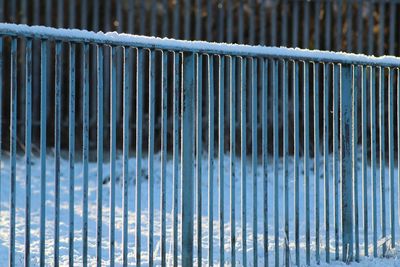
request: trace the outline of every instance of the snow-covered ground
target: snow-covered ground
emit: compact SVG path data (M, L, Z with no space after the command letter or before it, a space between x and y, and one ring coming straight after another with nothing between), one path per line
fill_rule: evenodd
M0 265L5 266L8 260L9 224L9 211L10 183L9 179L10 169L8 156L4 156L2 160L0 201ZM21 155L17 160L16 261L17 266L23 266L25 209L25 168L24 159ZM32 192L31 257L33 266L37 266L39 262L40 163L39 158L34 158L32 166ZM68 197L69 169L67 160L62 159L61 164L60 255L61 266L66 266L68 262ZM46 261L48 266L53 266L54 199L54 158L49 154L47 162L46 229ZM88 260L89 266L95 265L96 241L96 200L97 180L96 163L89 163L89 252ZM80 265L82 252L82 190L83 184L81 163L77 162L75 166L75 246L74 257L76 265ZM129 192L129 218L128 257L131 264L135 262L134 248L135 244L135 194L136 190L134 181L135 173L135 159L131 158L129 162L130 173ZM154 256L156 264L160 264L160 163L160 154L155 154L155 192ZM253 237L252 220L253 190L250 160L247 165L246 189L247 193L247 253L249 264L253 265L253 252L252 243ZM230 245L229 240L230 232L229 215L230 203L229 155L226 154L224 163L225 179L224 185L225 193L224 209L225 213L225 250L226 264L230 264ZM208 248L207 199L208 192L207 161L205 156L203 160L202 194L203 198L202 224L203 244L203 264L207 263ZM169 266L172 262L172 160L168 158L167 173L168 179L167 184L167 258ZM122 187L119 181L116 186L116 265L122 265ZM236 233L237 239L236 256L237 264L241 266L242 254L242 241L240 219L240 194L241 190L240 169L240 161L236 163ZM273 194L273 169L272 161L268 168L269 175L268 182L269 205L268 209L269 241L269 263L273 264L274 255ZM263 264L262 209L262 167L258 165L257 208L258 217L257 224L258 262ZM147 259L148 217L147 208L148 204L147 179L142 180L142 260L145 266ZM218 188L217 162L216 160L213 190L214 196L214 265L219 266L219 256ZM107 265L108 258L109 196L109 185L105 184L103 188L103 264ZM352 263L352 266L400 266L400 249L389 251L387 258L370 258L362 257L361 263ZM303 166L301 160L300 169L300 231L301 263L305 266L305 220ZM313 167L313 161L310 161L310 208L312 265L316 265L315 258L315 193ZM289 237L292 263L294 261L294 199L293 160L289 159L290 232ZM322 165L321 160L320 193L320 215L321 265L325 267L325 225L323 219L324 209ZM279 165L280 242L282 249L284 242L283 227L284 215L282 161ZM361 194L361 177L359 186L360 236L360 251L363 256L363 242ZM331 230L331 258L334 258L333 200L331 196L330 206ZM369 196L368 211L369 209L370 235L369 240L372 240L371 196ZM116 168L119 176L122 170L122 160L118 159ZM105 178L109 175L109 164L105 163L103 169ZM398 224L397 203L396 204L396 234L400 237ZM143 171L147 173L147 158L142 161ZM330 266L344 266L344 262L334 262ZM387 220L389 233L389 205L387 205ZM333 182L330 177L330 193L332 197ZM283 259L283 248L280 252L281 264ZM378 229L379 237L381 227L379 222ZM387 194L389 201L389 188L386 188ZM396 247L400 247L399 240Z

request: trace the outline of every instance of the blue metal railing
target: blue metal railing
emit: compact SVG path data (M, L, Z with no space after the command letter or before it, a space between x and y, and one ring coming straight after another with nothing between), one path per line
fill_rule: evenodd
M0 23L1 104L10 103L10 111L1 110L0 123L9 126L1 129L0 133L10 138L9 146L2 144L1 149L9 152L10 162L2 155L0 174L0 204L9 208L9 213L0 210L8 225L0 224L0 231L8 231L9 264L14 267L21 256L27 266L33 261L56 266L61 263L92 265L152 264L190 266L194 264L269 265L277 266L335 260L358 261L371 253L375 256L387 255L387 249L396 247L398 226L399 184L395 171L395 151L399 152L399 125L400 109L394 110L394 104L400 105L400 59L393 57L376 58L357 55L295 49L191 42L127 35L107 34ZM39 164L32 165L36 143L32 141L32 108L35 104L41 107ZM25 145L17 148L19 127L19 93L25 98ZM35 42L41 43L40 77L33 76L32 47ZM96 147L90 147L90 109L94 104L96 112ZM122 96L123 128L117 128L118 93ZM33 80L40 78L40 103L32 99ZM109 84L104 83L106 50L109 56ZM54 106L54 124L48 127L47 109ZM76 113L76 93L82 94L82 113ZM48 63L54 70L54 85L47 83ZM90 64L90 46L96 49L96 66ZM32 213L33 194L38 197L39 213ZM61 131L62 118L68 116L69 132ZM25 56L25 71L21 72L16 62ZM84 67L76 71L79 49ZM24 210L24 224L17 223L20 208ZM91 68L95 68L97 79L89 82ZM105 101L110 101L110 116L105 115ZM25 243L23 252L19 248L21 231ZM161 129L156 129L157 114L161 114ZM21 194L27 199L23 208L17 196ZM38 242L31 243L33 233L39 233ZM109 142L104 142L106 128L110 131ZM25 88L19 87L18 79L25 79ZM53 144L47 141L49 133L54 134ZM82 135L82 144L76 143L76 135ZM122 57L121 66L116 58L120 50ZM82 117L82 127L77 126L78 115ZM74 203L79 191L82 203ZM19 186L24 186L27 191L18 194ZM109 176L103 171L106 163L109 168ZM50 156L54 156L53 167L49 166ZM63 149L68 149L68 156L64 160ZM19 163L20 154L25 156L25 162ZM26 176L22 183L19 178L21 172ZM24 48L22 56L18 51L22 43ZM95 90L97 101L89 96ZM118 76L123 81L120 88L117 82ZM32 216L40 221L32 225ZM66 249L59 248L68 239ZM52 254L46 247L53 244ZM69 193L69 198L63 199L63 193ZM61 218L69 221L66 228ZM105 143L109 152L106 160ZM162 141L156 145L157 135Z
M271 46L280 46L362 53L372 55L400 55L399 36L395 26L399 24L400 0L350 0L346 1L318 0L264 0L260 1L250 0L212 0L208 1L166 0L155 0L151 1L141 0L106 0L58 1L22 0L16 2L0 1L0 22L19 23L64 28L77 28L107 32L112 31L189 40L202 40L246 44L257 44ZM34 76L39 76L40 48L34 41L33 46L33 68ZM117 127L122 127L122 97L118 90L117 97ZM95 127L96 111L93 104L89 111L90 126ZM106 49L104 58L106 62L104 82L109 84L108 53ZM96 52L94 47L89 46L90 54L90 65L95 65ZM33 117L33 131L38 134L40 117ZM117 51L117 71L120 72L122 57L121 52ZM96 80L95 67L90 72L89 86ZM80 106L82 102L78 93L77 100L79 118L82 118ZM109 117L110 103L105 102L105 115ZM81 81L80 74L81 62L77 62L78 81ZM62 121L61 130L67 130L68 121ZM34 114L40 114L40 109L34 105L33 110ZM40 95L34 90L33 99L40 99ZM33 87L39 87L39 81L34 78ZM121 87L122 79L117 76L117 86ZM24 58L18 61L21 69L24 65ZM107 141L110 134L107 128L104 134ZM23 115L16 124L23 124L24 120ZM49 83L53 76L53 71L49 71ZM93 138L96 133L90 130L89 135ZM90 92L89 97L96 99L96 95ZM83 122L79 119L76 123L81 127ZM76 142L84 142L79 135ZM23 99L19 99L19 106L22 106ZM48 108L48 117L52 110ZM78 58L81 53L78 48ZM49 60L55 55L49 55ZM109 98L107 90L105 97ZM156 122L161 118L155 117Z

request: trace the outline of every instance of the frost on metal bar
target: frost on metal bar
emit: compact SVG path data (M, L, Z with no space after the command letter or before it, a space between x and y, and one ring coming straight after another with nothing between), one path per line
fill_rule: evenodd
M103 47L98 46L96 47L97 53L97 98L98 96L97 107L97 216L96 239L96 264L99 265L101 264L102 255L101 251L102 239L102 218L103 210L102 206L103 190L102 186L103 180L103 126L104 122L103 101L104 92L103 73L104 69L103 68Z
M59 258L60 224L60 162L61 144L60 146L61 139L60 134L61 136L61 92L62 88L61 81L61 70L62 60L61 55L62 51L62 45L61 41L56 43L55 68L55 131L55 178L55 216L54 223L55 227L54 234L54 265L57 266L59 265Z
M25 128L26 132L25 139L25 144L26 150L25 154L26 170L26 197L25 195L26 202L25 207L26 211L25 220L25 266L29 266L30 264L31 227L31 178L32 140L32 76L32 40L28 38L25 53L25 76L26 90L25 94L26 106L26 124ZM0 106L0 113L1 111L1 104ZM1 98L1 92L0 94L0 100ZM1 133L0 135L1 140ZM0 157L1 159L1 152ZM0 179L1 181L1 174ZM0 144L1 147L1 141Z
M213 68L214 62L214 58L212 55L208 55L207 59L208 59L208 95L209 99L208 108L209 108L208 113L209 116L208 121L209 125L208 126L209 131L208 136L208 199L208 223L209 227L208 232L208 259L209 263L213 262L213 212L214 208L213 204L214 200L214 192L213 194L214 186L214 72Z
M68 207L69 211L69 248L68 246L69 254L69 266L73 266L74 262L74 209L75 173L75 50L75 44L71 43L69 45L69 73L68 77L69 81L69 118L68 137L69 145L68 150L69 154L68 158L69 162L69 203Z
M89 45L84 43L82 50L84 55L82 59L82 77L83 97L82 114L83 118L82 131L83 136L82 137L83 142L82 147L83 173L83 198L82 202L83 207L82 226L82 235L83 243L82 241L83 266L87 266L88 242L88 186L89 172L88 168L89 160Z
M46 102L47 88L46 84L47 76L47 41L43 40L41 42L41 49L40 66L41 69L40 76L41 95L40 106L40 161L41 165L40 170L41 175L40 176L40 236L40 264L45 265L45 227L46 212L45 208L46 194L46 109L47 105Z
M10 173L10 197L9 234L9 266L15 266L16 259L15 258L15 247L16 209L16 163L17 145L17 135L16 137L17 129L17 39L13 38L11 42L11 74L10 78L11 82L11 95L10 100L11 104L10 117L10 164L11 168Z

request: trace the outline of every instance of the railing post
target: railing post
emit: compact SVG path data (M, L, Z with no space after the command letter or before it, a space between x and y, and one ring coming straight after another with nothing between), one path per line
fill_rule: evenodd
M349 262L353 260L353 201L352 164L352 159L351 155L352 149L352 111L351 107L352 101L352 91L353 69L351 65L346 64L341 66L340 77L341 75L340 84L340 104L341 138L340 137L341 168L340 172L342 184L342 228L343 234L342 238L343 250L343 261Z
M182 152L181 156L182 168L181 174L182 188L182 266L193 266L193 204L194 200L193 193L194 162L193 147L193 116L195 83L194 74L195 67L194 60L195 58L194 53L184 53L182 68L182 117Z

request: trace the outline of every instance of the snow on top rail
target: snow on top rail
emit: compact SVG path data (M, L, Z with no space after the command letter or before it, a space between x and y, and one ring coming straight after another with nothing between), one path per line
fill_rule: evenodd
M296 48L276 47L256 46L208 42L202 41L189 41L125 34L120 34L116 32L109 32L107 33L73 29L60 29L42 26L31 26L20 24L16 24L0 23L0 36L10 36L32 38L55 40L68 42L101 44L113 46L124 46L175 51L180 52L190 52L250 57L266 57L280 59L298 60L319 62L377 66L388 67L400 67L400 58L392 56L383 56L379 57L356 54L315 50L311 50Z

